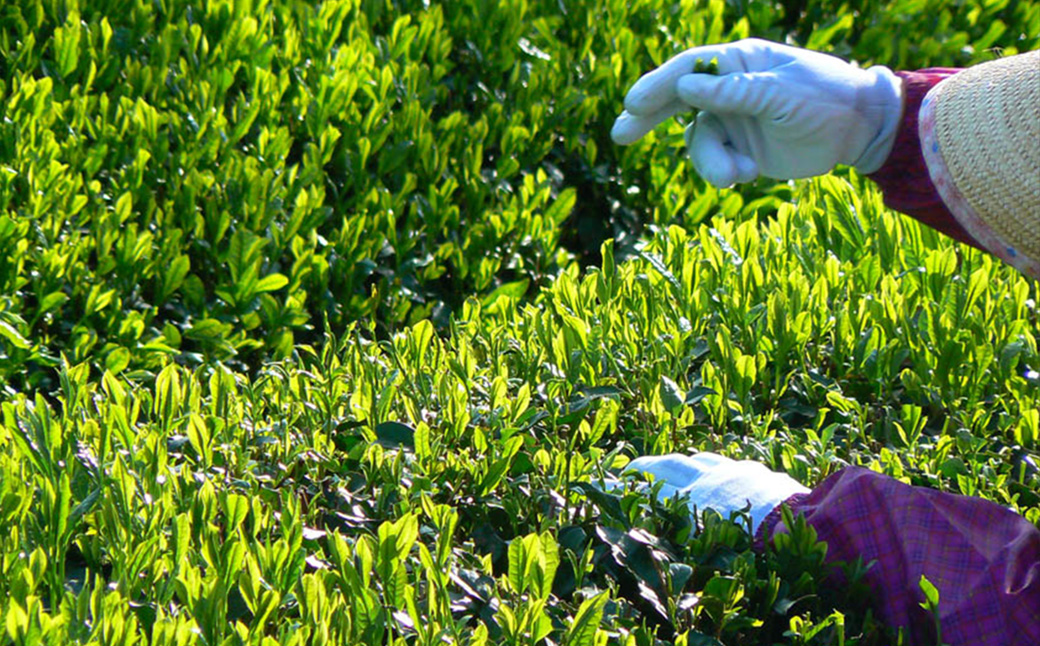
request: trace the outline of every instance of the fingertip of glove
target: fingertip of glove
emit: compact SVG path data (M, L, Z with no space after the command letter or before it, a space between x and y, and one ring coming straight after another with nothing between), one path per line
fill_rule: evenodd
M638 140L641 136L637 131L637 121L627 110L617 117L612 127L610 135L615 144L622 145L629 145Z
M695 140L687 149L688 156L697 173L707 182L717 188L728 188L736 184L738 171L735 161L720 148L711 152L706 146L700 145Z
M739 183L751 182L757 179L760 173L756 162L752 158L742 154L735 154L734 159L736 166L736 182Z
M730 188L735 185L737 178L732 162L726 160L725 162L709 164L694 164L699 175L708 183L718 189L723 189Z

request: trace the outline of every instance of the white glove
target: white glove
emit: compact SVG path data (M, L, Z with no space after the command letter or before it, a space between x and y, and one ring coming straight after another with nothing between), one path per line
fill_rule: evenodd
M714 453L704 452L690 456L679 454L640 457L632 461L625 469L654 475L654 480L664 482L657 495L661 501L689 493L689 505L700 510L711 508L727 519L731 512L743 509L750 504L750 515L753 521L752 532L756 531L769 512L790 496L797 493L808 493L809 490L785 474L771 471L762 464L752 461L736 461Z
M888 68L877 66L862 70L834 56L757 39L748 39L729 44L697 47L681 53L637 81L625 98L625 109L613 126L611 137L620 145L633 143L662 122L679 113L698 108L702 110L686 132L687 151L697 171L707 181L720 188L755 179L760 175L781 180L826 174L837 164L852 165L865 174L879 169L891 151L902 115L903 96L902 81ZM719 75L692 73L698 58L706 64L716 57Z

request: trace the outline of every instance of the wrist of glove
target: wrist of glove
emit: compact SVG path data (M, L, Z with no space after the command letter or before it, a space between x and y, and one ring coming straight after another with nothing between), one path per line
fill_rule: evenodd
M697 111L697 119L686 131L688 153L698 173L715 186L727 186L765 176L781 180L826 174L838 164L848 164L867 174L880 168L891 151L902 115L903 95L901 80L890 69L879 66L862 69L830 55L756 39L747 39L735 43L693 48L678 55L640 79L626 95L624 111L611 130L617 144L632 144L660 123L680 113ZM693 73L697 61L718 60L718 75Z
M725 518L733 512L747 508L752 519L752 532L756 532L765 517L778 505L793 494L810 492L807 488L785 474L772 471L762 464L754 461L736 461L714 453L703 452L691 456L679 454L640 457L630 462L626 469L652 475L655 481L664 482L657 493L658 499L663 501L679 496L687 496L691 510L713 509Z

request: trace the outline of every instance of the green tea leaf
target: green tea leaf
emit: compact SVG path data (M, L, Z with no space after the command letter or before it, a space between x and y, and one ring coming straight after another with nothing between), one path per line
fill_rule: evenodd
M380 444L388 448L396 448L403 447L411 449L415 447L415 430L408 426L398 422L389 421L378 424L374 429Z
M261 279L256 283L255 290L256 293L261 293L279 290L287 285L289 281L288 278L283 275L278 273L270 274Z
M925 602L920 605L927 609L934 609L938 607L939 601L939 593L936 587L922 574L919 581L919 587L925 597Z
M676 382L663 374L660 379L659 392L662 402L666 409L674 413L685 404L686 399L685 395Z
M609 592L602 592L584 601L580 607L567 631L564 643L568 646L594 646L596 636L603 614L604 609L609 597Z
M19 333L17 329L6 321L0 319L0 337L2 337L18 349L27 350L31 348L31 345L27 339Z

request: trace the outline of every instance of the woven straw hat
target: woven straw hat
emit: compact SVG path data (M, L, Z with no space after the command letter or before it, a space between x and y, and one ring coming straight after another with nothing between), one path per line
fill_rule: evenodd
M933 88L922 107L921 120L922 144L932 177L945 201L962 225L981 243L997 255L1034 277L1040 273L1040 108L1040 50L977 65L946 79Z

